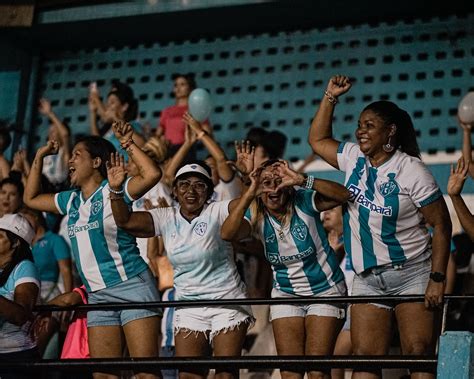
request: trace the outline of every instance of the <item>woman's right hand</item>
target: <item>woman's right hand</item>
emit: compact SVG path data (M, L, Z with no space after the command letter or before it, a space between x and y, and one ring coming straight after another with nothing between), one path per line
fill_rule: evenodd
M127 173L125 167L125 162L124 157L117 152L110 154L110 160L106 162L107 172L107 178L111 189L117 191L121 191L123 187L123 184L127 176Z
M347 92L348 92L351 87L351 85L349 77L342 75L336 75L332 77L331 77L329 81L327 86L327 90L330 94L336 98L341 95Z
M46 144L38 149L37 154L39 157L43 158L49 155L55 155L58 153L59 149L59 145L58 141L54 140L48 140Z
M242 141L240 144L239 141L235 141L236 158L235 165L242 174L247 175L254 170L254 165L255 147L251 145L250 141Z

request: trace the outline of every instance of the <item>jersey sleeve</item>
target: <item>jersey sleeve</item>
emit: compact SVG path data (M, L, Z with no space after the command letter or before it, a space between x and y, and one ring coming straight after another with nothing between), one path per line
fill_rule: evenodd
M14 284L15 288L20 285L26 283L34 283L39 289L40 285L40 279L38 271L34 263L28 260L23 260L25 261L20 262L14 270L13 276Z
M225 200L219 202L213 203L213 206L217 207L217 214L220 226L224 223L227 218L229 214L229 205L231 201L232 200Z
M55 194L54 199L56 207L61 215L66 215L67 213L67 207L70 200L72 196L75 192L74 190L70 190L68 191L63 191Z
M422 207L430 204L442 197L442 193L432 174L426 166L419 159L413 159L411 164L405 167L406 173L404 176L406 182L404 183L409 192L410 196L417 207Z
M55 234L54 236L53 243L53 252L55 257L57 261L71 258L71 255L69 247L64 238L59 235Z
M164 232L164 227L163 223L170 222L172 221L169 219L171 218L167 217L167 211L165 210L169 208L155 208L148 211L150 214L152 218L154 227L155 236L162 236Z
M132 204L134 200L130 194L129 191L129 183L132 178L133 177L128 177L125 182L124 185L124 191L125 193L124 200L127 205L131 205Z
M338 147L337 155L337 159L338 165L340 170L344 172L351 168L354 164L354 163L361 154L359 146L357 144L348 142L341 142Z
M315 201L316 191L300 189L296 191L295 202L299 207L302 211L310 215L315 215L320 214L315 205Z

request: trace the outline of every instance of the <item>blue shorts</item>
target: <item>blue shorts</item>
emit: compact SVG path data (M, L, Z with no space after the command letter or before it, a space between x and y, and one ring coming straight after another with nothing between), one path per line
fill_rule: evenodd
M109 288L102 289L88 294L88 304L144 302L160 301L160 296L156 286L156 282L150 270L146 270L135 276L123 282ZM131 309L103 310L89 311L87 315L87 327L102 326L114 326L119 325L123 326L129 322L139 319L155 316L162 317L162 312L161 308L143 308L139 309Z
M319 303L315 304L278 304L270 306L270 321L281 318L290 317L304 317L312 315L319 316L334 317L338 319L344 319L347 305L343 303L332 303L330 304ZM329 289L318 294L317 297L336 296L347 296L347 289L344 281L341 281ZM298 298L298 296L289 294L274 288L271 294L272 298L284 297L285 298L291 297Z
M429 277L431 270L431 257L418 262L406 262L404 265L395 267L387 266L372 268L354 276L352 291L352 296L370 296L411 295L424 295L429 281ZM372 304L385 309L393 310L396 304L380 303L372 303Z

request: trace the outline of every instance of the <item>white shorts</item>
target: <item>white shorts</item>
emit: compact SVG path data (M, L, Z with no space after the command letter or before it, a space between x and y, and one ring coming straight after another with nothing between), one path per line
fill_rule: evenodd
M189 332L189 335L198 332L209 333L209 338L211 342L214 336L222 332L235 329L242 323L248 324L250 328L255 322L250 306L224 306L222 307L196 307L176 308L174 318L174 327L175 335L181 331Z
M346 316L346 312L347 304L343 303L332 303L330 304L318 303L316 304L278 304L270 306L270 321L281 318L290 317L305 317L310 315L332 317L339 319L344 319ZM347 296L347 289L344 281L341 281L327 290L320 293L314 297L339 296ZM299 298L297 296L286 293L274 288L271 294L272 298L282 297L287 298Z

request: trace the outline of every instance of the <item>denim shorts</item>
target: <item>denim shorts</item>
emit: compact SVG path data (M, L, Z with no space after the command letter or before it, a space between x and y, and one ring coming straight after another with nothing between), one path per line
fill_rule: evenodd
M114 286L89 293L88 300L88 304L115 303L146 302L151 302L160 301L160 296L156 286L156 282L150 270L146 270L131 278ZM139 309L131 309L103 310L89 311L87 315L87 327L102 326L114 326L119 325L123 326L129 322L139 319L155 316L162 316L162 308L141 308Z
M418 262L408 262L400 266L392 267L391 265L387 266L372 268L354 276L352 291L352 296L365 296L416 295L424 295L429 281L429 277L431 270L431 257ZM394 304L382 303L371 303L381 308L392 310L394 309Z
M270 306L270 321L281 318L290 317L304 317L312 315L319 316L334 317L338 319L345 319L347 304L341 303L323 304L325 303L318 303L316 304L278 304ZM347 296L347 289L344 281L341 281L329 289L318 294L317 297L340 296ZM298 296L289 294L274 288L271 294L272 299L280 297L289 298L293 297L298 299Z
M222 332L235 329L242 323L248 324L250 328L255 322L250 306L224 306L222 307L200 307L176 308L174 318L174 322L175 334L181 331L189 332L189 335L198 332L209 332L209 338L211 342L214 336Z

